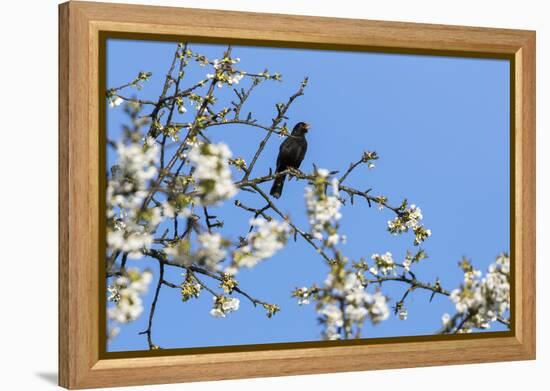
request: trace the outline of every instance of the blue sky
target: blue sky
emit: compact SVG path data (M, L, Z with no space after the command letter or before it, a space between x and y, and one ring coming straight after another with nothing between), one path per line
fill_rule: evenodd
M463 276L456 264L464 255L471 259L476 267L484 271L500 252L510 250L509 93L509 62L505 60L234 46L232 56L241 58L240 68L251 72L268 70L283 74L283 83L267 82L256 91L243 111L251 111L260 122L269 123L275 112L274 103L286 101L306 75L310 80L304 96L299 98L288 112L290 126L302 120L313 125L308 137L309 149L301 168L310 171L313 162L320 167L343 170L366 150L376 150L380 156L374 170L359 169L350 176L349 184L362 189L373 187L372 193L385 195L394 206L405 198L421 207L426 227L432 229L432 236L422 245L430 257L415 267L417 278L432 282L439 277L444 288L452 289L461 283ZM307 341L319 340L322 328L317 324L314 306L298 306L289 294L294 288L323 282L328 270L322 260L303 242L291 242L272 258L238 274L240 286L257 297L280 305L282 310L272 320L242 297L240 310L221 319L208 315L213 300L207 294L182 304L178 290L163 287L155 318L153 340L162 347L171 348ZM176 44L160 42L109 40L107 47L107 88L127 83L141 71L151 71L154 75L137 94L144 99L157 99ZM393 215L358 200L354 206L348 204L342 210L341 230L349 239L343 250L351 260L389 251L400 261L408 249L413 249L411 233L395 237L386 232L386 223ZM408 320L402 321L393 316L375 327L368 322L362 335L366 338L431 334L440 327L441 314L454 311L447 297L437 296L430 304L428 292L416 291L407 298ZM248 126L213 127L208 137L227 143L235 154L249 162L264 133ZM108 351L147 350L146 338L136 334L145 329L153 288L144 298L146 312L136 322L122 327L121 333L108 347ZM308 227L304 209L303 182L286 182L284 195L276 204L300 226ZM226 220L222 233L234 239L247 231L250 215L228 203L214 212ZM272 137L254 171L254 175L264 175L274 165L281 139ZM107 110L107 137L116 140L128 119L121 107ZM222 57L225 45L192 44L190 48L213 59ZM213 70L191 63L186 72L185 85L191 85ZM385 283L383 291L393 299L399 299L407 288L399 283ZM158 265L152 260L131 261L131 266L152 269L156 280ZM235 196L249 206L262 207L264 203L247 193ZM218 108L228 106L231 90L217 90ZM181 283L181 271L167 269L166 280ZM194 110L190 110L177 121L188 122ZM108 150L108 168L115 156ZM502 330L496 324L492 330Z

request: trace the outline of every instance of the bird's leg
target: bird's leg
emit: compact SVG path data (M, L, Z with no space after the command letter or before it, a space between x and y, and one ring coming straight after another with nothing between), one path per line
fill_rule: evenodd
M289 181L293 178L298 178L303 177L303 173L298 169L293 167L288 167L287 169L289 176Z

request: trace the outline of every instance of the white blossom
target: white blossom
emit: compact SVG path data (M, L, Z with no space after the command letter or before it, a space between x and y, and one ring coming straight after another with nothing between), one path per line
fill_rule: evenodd
M396 265L394 261L390 252L385 252L387 253L381 255L376 253L370 257L376 262L376 267L371 267L370 272L376 275L380 272L385 276L391 273L395 273L396 269Z
M268 221L262 218L250 219L250 224L255 230L249 233L246 238L246 245L238 249L234 252L233 257L235 264L240 267L246 267L250 268L255 266L260 261L272 257L275 253L283 248L286 243L290 231L290 227L287 222L274 220Z
M328 177L330 173L329 170L322 168L321 168L317 170L317 174L322 177L325 178L327 178Z
M207 74L207 78L212 79L216 78L217 83L216 84L218 88L222 88L224 84L231 86L239 83L244 76L245 72L239 71L232 66L241 60L224 57L222 60L216 59L213 62L213 66L216 71L215 75L211 74Z
M461 261L461 266L464 272L464 282L459 288L452 291L450 297L451 301L455 304L456 311L467 318L459 332L470 332L472 328L489 329L491 323L504 316L510 308L510 260L508 254L501 254L496 258L496 262L490 265L484 277L479 270L475 270L469 262L465 260Z
M341 238L340 234L334 233L327 237L327 245L331 247L334 246L335 246L340 242Z
M403 267L406 272L410 271L410 269L412 262L412 258L408 256L404 259L403 263Z
M117 95L112 95L114 96L109 97L109 106L112 108L118 106L124 102L124 101L121 97Z
M131 268L127 270L127 275L117 277L112 285L108 289L110 294L109 299L116 298L116 300L111 300L116 304L108 308L107 313L110 320L120 323L126 323L134 321L140 316L143 311L143 304L140 296L146 293L152 280L152 273L148 270L141 272L136 268Z
M420 224L420 222L423 218L421 211L422 210L413 204L404 210L401 216L397 217L393 220L388 221L388 229L393 233L399 233L408 231L410 229L414 228Z
M387 228L389 232L395 235L410 231L411 229L415 235L414 245L418 245L431 236L432 232L421 224L423 217L421 209L414 204L409 205L411 206L402 206L399 215L393 219L387 222Z
M240 73L234 73L233 76L228 79L228 83L229 85L238 84L240 81L244 76Z
M141 249L150 247L153 241L153 237L142 225L136 224L127 224L125 230L107 230L107 245L112 251L119 250L128 253L128 257L131 259L138 259L142 257Z
M228 301L224 302L222 306L223 310L227 313L228 312L237 311L239 308L240 301L236 298L230 298Z
M208 268L214 270L218 268L218 264L226 258L227 252L225 249L224 240L219 233L214 233L204 232L197 236L200 247L196 254L196 258Z
M120 327L109 327L107 333L107 339L109 342L116 338L120 332Z
M240 303L239 299L221 295L219 296L213 296L213 307L210 312L211 315L215 317L224 317L231 312L237 311L239 309Z
M298 305L306 305L310 303L310 298L309 300L310 294L309 290L307 287L303 287L298 289L294 291L294 296L298 298Z
M225 143L211 144L204 143L199 145L194 146L189 153L188 158L195 166L194 176L196 180L200 194L195 200L198 204L205 205L211 205L218 204L222 201L231 198L236 194L237 190L233 182L230 168L227 161L233 156Z
M338 332L338 328L343 326L343 315L341 310L334 304L327 304L318 312L325 317L325 322L326 328L324 334L325 338L329 340L333 340L340 339L340 333Z
M184 273L186 274L182 274L185 278L183 283L180 286L181 290L180 290L182 301L187 301L193 298L198 298L200 295L203 287L199 281L193 275L188 272Z
M112 174L107 186L107 217L108 221L107 234L107 243L109 250L127 252L130 258L138 258L142 257L141 249L149 249L153 241L152 232L162 220L162 210L156 207L142 209L142 205L147 195L147 182L157 175L158 147L152 138L145 139L144 146L136 142L126 145L119 143L117 147L117 160L110 170Z
M120 301L121 296L117 287L113 285L111 285L107 287L107 290L109 294L108 299L108 301L116 302Z
M451 320L451 316L447 313L444 313L442 316L442 323L444 327L447 327L449 324Z
M210 316L211 315L214 317L225 317L225 314L221 309L217 308L212 308L210 312Z
M232 264L225 268L223 272L228 275L233 276L237 274L238 272L238 268L236 265Z
M368 314L368 310L364 307L362 306L358 307L350 304L346 306L345 310L346 318L350 320L349 321L357 323L358 322L362 322Z
M168 218L181 217L188 217L192 214L191 209L187 207L185 208L177 208L171 203L167 201L166 201L161 204L162 210L162 215Z
M343 240L337 231L337 223L342 217L340 210L342 204L338 197L339 191L339 185L338 180L334 178L331 182L332 191L331 195L325 194L324 190L319 186L314 187L310 186L306 187L305 192L307 212L311 229L311 233L314 238L321 240L325 239L325 245L331 247L336 245ZM329 171L325 169L317 169L317 176L323 180L328 177Z
M374 295L371 295L369 305L369 313L372 323L376 324L387 319L390 313L387 303L387 299L380 291L376 291Z
M322 317L325 327L323 334L324 338L329 339L338 339L343 337L342 330L347 335L351 333L353 326L360 328L367 318L374 324L378 323L388 318L390 313L386 297L380 292L371 293L367 291L357 273L347 271L344 278L335 278L335 274L339 274L345 270L336 268L327 277L325 281L325 299L326 303L317 310ZM299 298L304 297L308 291L307 288L296 289L293 295ZM343 314L337 303L344 306Z

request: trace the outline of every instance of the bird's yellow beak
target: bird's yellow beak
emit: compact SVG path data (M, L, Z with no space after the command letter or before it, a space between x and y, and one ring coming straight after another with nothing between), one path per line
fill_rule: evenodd
M305 129L308 130L311 128L311 125L307 123L305 123Z

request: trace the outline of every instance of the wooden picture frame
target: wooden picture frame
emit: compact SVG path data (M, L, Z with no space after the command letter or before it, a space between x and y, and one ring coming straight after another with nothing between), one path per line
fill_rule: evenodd
M59 6L59 384L69 389L306 374L531 359L535 357L535 32L531 31L266 14L70 1ZM334 344L324 347L305 345L301 347L270 346L260 349L235 351L225 350L166 355L161 352L144 357L104 358L100 350L102 319L97 294L103 286L98 274L103 242L100 238L100 197L104 196L101 185L100 103L105 96L99 91L100 37L103 32L118 34L141 34L160 39L176 39L180 37L199 37L205 40L228 39L240 43L259 43L297 47L328 47L338 49L379 51L383 52L507 58L511 65L511 123L513 152L511 158L513 281L511 332L504 336L455 336L435 340L421 337L403 338L365 344Z

